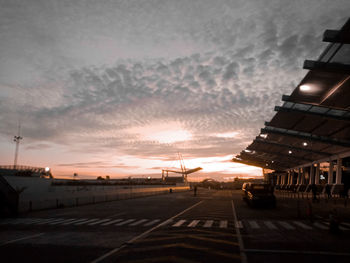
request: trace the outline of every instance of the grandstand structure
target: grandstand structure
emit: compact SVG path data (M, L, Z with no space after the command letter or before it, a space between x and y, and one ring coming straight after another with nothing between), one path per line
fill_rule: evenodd
M251 144L238 155L234 157L232 161L260 167L270 172L264 173L281 189L292 189L296 191L309 191L311 185L316 184L320 191L324 191L325 185L331 185L333 194L344 193L346 196L350 188L350 18L340 30L326 30L323 35L323 41L329 43L324 51L317 60L305 60L303 68L309 71L291 94L282 96L283 105L274 107L276 113L269 122L265 122L265 126Z

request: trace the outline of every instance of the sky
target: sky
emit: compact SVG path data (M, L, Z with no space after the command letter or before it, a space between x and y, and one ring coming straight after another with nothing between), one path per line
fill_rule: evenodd
M250 144L264 124L272 118L274 105L281 105L281 94L290 94L306 73L302 66L304 59L316 59L327 45L321 41L325 29L339 29L350 15L350 0L239 0L235 1L177 0L150 1L134 0L121 1L59 0L0 0L0 165L13 164L15 148L14 136L21 124L21 137L18 164L51 168L55 177L71 176L75 172L82 178L109 175L113 178L132 176L160 176L162 168L180 167L177 155L181 153L188 168L201 166L203 170L189 176L189 180L199 180L209 177L219 180L229 180L237 176L260 176L261 169L230 162L232 158Z

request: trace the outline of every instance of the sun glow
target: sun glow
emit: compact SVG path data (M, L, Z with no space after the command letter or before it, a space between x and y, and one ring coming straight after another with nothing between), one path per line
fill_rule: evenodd
M129 132L136 133L144 140L153 141L164 144L169 144L178 142L187 141L192 139L192 134L181 126L178 122L169 122L167 123L161 123L151 124L144 126L130 129Z

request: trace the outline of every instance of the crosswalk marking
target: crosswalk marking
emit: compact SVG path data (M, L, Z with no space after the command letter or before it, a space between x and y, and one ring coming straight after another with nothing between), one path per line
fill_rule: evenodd
M295 227L288 223L283 221L279 221L277 222L285 228L289 230L291 230L295 229Z
M208 228L212 227L212 226L214 222L214 220L207 220L203 226L203 227Z
M136 226L145 222L149 220L147 219L143 219L139 220L130 224L130 226Z
M293 221L293 223L303 228L304 229L310 230L313 228L301 222L297 221Z
M199 220L193 220L189 225L188 223L188 227L194 227L201 221Z
M343 223L345 222L341 223L341 224L346 226L349 227L350 227L350 223Z
M340 225L339 226L338 225L339 229L345 231L343 230L348 230L348 229ZM324 222L324 225L325 223L328 227L330 224L329 222Z
M8 224L11 225L21 225L19 224L28 225L59 225L64 226L68 225L107 226L111 225L120 226L141 226L146 227L154 225L162 220L160 219L113 219L93 218L91 219L83 218L12 218L10 219L0 220L0 225ZM239 220L233 222L236 228L243 228L245 227L255 229L259 229L263 227L263 224L267 228L273 230L281 229L294 230L298 228L306 230L329 230L329 221L321 221L310 224L306 222L294 220L294 221L252 220L245 220L241 221ZM215 227L224 228L228 228L229 220L200 220L194 219L188 220L184 219L180 219L175 222L167 222L174 227L185 226L191 228L197 227L210 228ZM347 222L339 224L339 229L345 231L350 231L350 223Z
M121 226L132 222L136 220L137 219L131 219L115 224L115 226Z
M179 221L172 226L174 227L178 227L182 225L182 224L186 222L186 220L181 220Z
M35 224L37 225L41 225L46 224L53 222L59 221L63 219L62 218L56 219L58 218L54 219L49 220L51 219L45 220L45 219L42 221L38 221L40 222Z
M257 229L261 227L256 223L258 222L254 221L250 220L252 221L248 221L248 222L253 229Z
M160 221L160 219L156 219L154 220L153 220L143 225L144 226L149 226L153 225L158 222Z
M64 219L50 223L48 224L50 225L54 225L61 224L67 222L73 221L74 220L78 220L76 218L72 218L68 219L66 218Z
M77 223L73 224L76 225L81 225L89 223L100 220L99 218L95 219L91 219L87 220Z
M105 221L109 221L112 219L104 219L97 221L87 224L90 226L96 225L102 223L107 222Z
M312 224L318 228L325 230L329 228L320 223L316 222Z
M26 223L26 224L31 225L29 224L34 224L39 222L44 219L40 218L35 218L31 221Z
M101 224L103 226L111 225L111 224L119 222L123 220L124 219L117 219Z
M270 221L264 221L264 224L270 229L278 229L277 226Z
M70 220L66 222L65 222L61 225L69 225L81 222L85 220L89 220L85 218L79 218L81 219Z
M227 228L228 224L228 221L226 220L221 220L220 223L219 227L222 228Z
M235 227L238 228L243 228L243 225L241 221L236 221L235 223Z

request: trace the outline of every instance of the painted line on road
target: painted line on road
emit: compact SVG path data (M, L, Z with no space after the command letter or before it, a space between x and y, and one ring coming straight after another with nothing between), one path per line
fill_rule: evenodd
M233 214L235 225L234 223L237 236L239 246L240 250L241 262L244 263L248 263L246 253L245 253L243 240L240 232L240 228L238 228L236 222L238 222L238 220L234 204L233 200L231 200Z
M236 221L235 224L236 229L237 228L241 228L242 230L243 226L242 221Z
M76 223L73 225L81 225L92 222L100 220L99 218L95 219L92 219L86 220L82 222Z
M259 229L260 227L257 223L256 221L252 220L248 221L249 225L250 223L251 228L255 229Z
M214 222L214 220L207 220L203 226L204 228L208 228L212 227L212 226Z
M270 229L278 229L276 225L275 225L270 221L264 221L264 224Z
M314 225L314 226L321 229L325 230L329 229L329 228L320 223L316 222L312 224Z
M283 221L278 221L278 223L284 227L284 228L289 230L293 230L296 228L294 227L288 223Z
M85 218L81 219L79 219L71 220L67 222L65 222L61 225L69 225L84 221L84 220L88 220Z
M221 220L219 226L219 228L227 228L228 226L228 221L226 220Z
M8 241L1 244L0 245L0 246L4 246L8 244L15 243L15 242L24 240L29 239L36 237L38 237L44 234L45 233L38 233L40 234L36 234L34 235L28 236L21 238L20 238L13 240Z
M142 219L140 220L130 224L129 226L136 226L145 222L149 220L147 219Z
M70 222L78 219L74 218L66 219L68 218L65 219L51 223L48 224L50 225L54 225L63 224L67 222Z
M115 226L121 226L132 222L136 220L137 219L128 219L128 220L115 224Z
M197 206L203 202L203 201L204 200L200 201L186 209L174 216L166 220L150 229L135 237L130 240L123 245L117 248L113 249L105 254L94 260L90 263L97 263L114 254L127 246L127 244L129 244L133 243L137 240L142 238L146 236L153 231L171 222L177 217L183 214L193 208ZM245 263L247 262L243 262L241 263Z
M178 222L173 225L173 227L179 227L185 223L187 221L185 220L179 220Z
M187 226L190 227L194 227L201 221L199 220L194 220Z
M102 223L104 223L111 220L112 219L103 219L101 220L87 224L90 226L96 225Z
M144 226L149 226L154 225L154 224L159 222L160 220L161 219L157 219L153 220L143 225Z
M281 250L255 249L246 249L243 251L250 253L266 253L285 254L301 254L318 255L337 256L350 256L350 253L335 252L327 251L312 251L294 250Z
M123 219L117 219L101 224L101 226L105 226L110 225L114 223L115 223L125 220Z
M313 229L313 228L301 222L297 221L293 221L294 224L299 226L303 228L304 229L310 230Z

